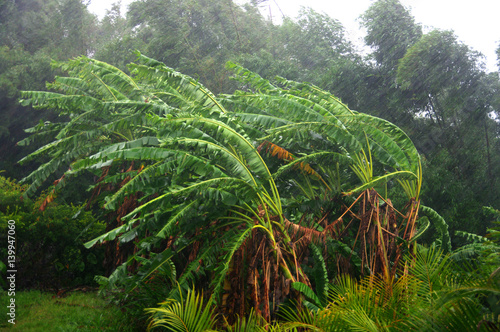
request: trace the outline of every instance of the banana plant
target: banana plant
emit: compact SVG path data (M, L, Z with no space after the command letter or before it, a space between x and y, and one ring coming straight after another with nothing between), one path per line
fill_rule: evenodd
M293 254L294 250L285 229L280 196L269 169L248 135L227 113L214 96L198 82L171 69L160 63L139 54L139 63L129 67L134 79L115 68L92 59L78 58L66 64L57 64L75 77L57 79L51 86L61 93L24 92L25 102L41 108L52 107L71 119L67 123L36 127L36 135L52 136L54 140L27 157L25 161L44 155L49 159L25 180L32 181L32 192L52 173L60 169L67 169L54 188L55 193L67 182L85 172L93 172L103 178L96 189L115 188L104 195L104 209L120 212L118 225L87 244L88 247L102 242L118 240L121 244L141 239L141 249L127 263L138 260L162 241L175 237L175 242L154 253L155 264L149 264L151 271L142 271L141 280L146 280L159 268L173 259L174 251L194 253L179 280L188 281L205 269L213 270L215 274L210 285L215 299L223 290L223 285L235 255L250 237L262 241L268 267L272 265L289 279L307 282ZM273 291L270 283L264 287L267 296ZM219 233L218 241L214 241L211 234ZM135 202L131 208L129 197L134 197Z
M420 189L422 180L420 157L409 137L399 128L386 120L351 110L336 97L311 84L294 82L278 77L275 84L233 63L228 63L227 67L234 72L234 78L243 83L246 89L223 97L223 104L254 131L259 132L263 142L272 142L273 148L271 154L283 160L273 173L276 179L288 184L293 183L303 195L314 199L329 192L331 197L340 193L332 193L332 188L348 196L357 194L362 206L377 206L373 210L360 212L358 237L363 261L368 264L373 272L382 270L386 276L396 273L396 263L391 267L390 260L398 261L401 257L403 246L395 243L400 236L406 241L415 236L415 224L418 214ZM395 223L395 219L386 212L393 208L391 202L382 198L374 199L378 194L369 193L370 189L385 190L389 182L392 186L400 184L410 202L405 220ZM295 178L290 178L290 168L300 169ZM392 207L384 212L378 206L388 206Z
M379 186L391 179L396 179L402 186L409 198L418 200L422 179L421 172L420 157L415 147L409 138L400 128L385 120L366 114L352 111L336 97L311 84L294 82L278 77L277 82L282 88L234 63L228 63L227 67L235 73L235 78L245 84L248 91L238 91L232 95L225 96L222 102L250 127L262 133L262 140L268 140L288 150L296 149L304 156L316 156L320 152L330 152L330 158L317 158L311 157L308 161L314 161L321 165L336 163L342 158L343 165L352 170L361 182L357 184L344 183L343 191L348 194L358 193L366 189ZM375 170L381 172L376 175Z
M69 182L91 173L97 178L89 202L100 202L113 218L104 234L87 243L87 247L100 243L115 243L117 248L133 243L134 253L116 263L119 273L135 268L138 273L131 289L152 278L159 270L167 270L182 285L197 281L212 292L211 298L230 314L241 316L252 307L269 322L273 310L291 295L290 283L298 282L310 287L310 280L301 266L310 244L343 237L350 226L343 226L341 216L331 223L324 222L306 226L288 215L282 202L293 200L299 188L313 197L318 190L328 193L336 188L348 195L364 191L343 214L357 216L352 209L356 202L369 201L372 207L364 216L376 215L377 220L363 217L360 226L361 238L378 227L374 239L363 242L365 248L371 241L384 248L394 246L397 231L387 218L396 214L390 207L385 217L379 212L379 196L365 191L393 179L406 183L409 197L417 201L421 178L419 156L410 140L400 129L384 120L350 110L332 95L313 86L280 79L281 88L234 64L229 64L238 79L254 90L216 97L199 82L137 52L137 62L129 65L130 75L106 63L83 57L54 65L68 72L69 77L58 77L48 86L56 92L23 92L23 103L42 109L52 108L62 116L60 123L41 123L30 131L34 134L20 144L28 144L39 140L50 141L21 161L39 160L42 165L24 180L32 184L26 195L32 194L54 173L62 176L55 182L46 204ZM403 236L411 236L416 213L411 212ZM388 272L390 255L386 253L383 265ZM275 152L266 155L262 150L262 143ZM363 255L362 264L370 260ZM297 168L301 173L300 177L295 176ZM108 280L121 279L116 275Z

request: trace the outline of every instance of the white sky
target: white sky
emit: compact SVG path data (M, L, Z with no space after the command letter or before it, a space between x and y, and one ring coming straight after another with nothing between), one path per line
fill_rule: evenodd
M487 71L497 71L495 50L498 46L500 39L500 0L477 0L473 1L443 0L399 0L404 5L411 10L411 15L415 17L416 22L428 27L427 31L432 27L447 30L453 30L460 40L473 49L482 53L486 56ZM342 23L349 33L351 40L355 42L363 37L363 32L359 31L358 17L365 12L374 0L269 0L272 16L278 19L281 15L280 9L286 16L295 17L300 7L305 6L311 7L319 12L323 12ZM115 0L92 0L89 9L100 17L105 15L106 9L110 9ZM127 12L125 7L134 0L122 0L123 13ZM236 3L244 3L246 0L237 0Z

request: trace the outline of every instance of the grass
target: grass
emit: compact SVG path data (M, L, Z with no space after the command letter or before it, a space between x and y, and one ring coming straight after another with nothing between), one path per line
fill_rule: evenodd
M106 300L98 296L96 292L72 292L63 297L58 297L54 294L35 291L16 292L15 300L16 308L15 326L7 321L10 317L6 315L6 307L10 298L4 290L0 297L1 309L0 331L80 331L138 331L117 306L107 304Z

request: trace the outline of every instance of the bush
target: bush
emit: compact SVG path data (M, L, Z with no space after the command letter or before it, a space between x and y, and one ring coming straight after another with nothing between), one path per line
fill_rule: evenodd
M7 226L9 220L15 220L17 284L18 288L51 288L56 289L94 284L94 276L103 274L102 262L104 258L104 252L103 248L86 249L82 244L102 233L105 229L105 223L95 220L91 212L83 211L82 207L53 202L47 205L43 212L39 209L42 198L38 201L33 201L22 197L27 186L19 185L16 181L0 177L0 235L1 243L7 243ZM1 246L0 254L4 262L7 255L7 246Z

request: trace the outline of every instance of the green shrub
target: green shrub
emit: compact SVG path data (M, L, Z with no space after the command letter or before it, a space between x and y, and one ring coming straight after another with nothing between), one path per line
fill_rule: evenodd
M104 248L86 249L82 244L102 233L105 229L105 224L96 220L89 211L83 211L82 207L62 204L55 202L48 204L42 212L39 208L44 195L37 202L22 197L26 187L19 184L12 180L0 177L0 235L1 243L7 243L8 220L15 220L17 284L18 288L52 288L56 289L84 285L91 285L95 275L103 274L102 262L104 258ZM0 254L4 262L7 255L7 246L1 246Z

